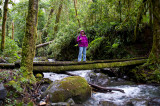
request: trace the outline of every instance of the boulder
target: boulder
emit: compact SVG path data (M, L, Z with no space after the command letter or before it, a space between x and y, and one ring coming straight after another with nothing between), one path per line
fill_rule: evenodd
M4 100L7 94L7 92L3 85L3 83L0 83L0 100Z
M53 82L41 96L41 98L43 98L47 96L48 94L48 98L50 102L54 103L61 102L65 102L70 98L72 98L75 102L76 103L81 103L88 99L91 95L91 88L85 79L79 76L71 76L73 77L68 77L61 80L55 81Z
M87 79L89 83L98 85L103 87L107 87L110 83L110 79L109 79L108 75L106 75L102 73L96 73L92 72L88 74L89 78Z

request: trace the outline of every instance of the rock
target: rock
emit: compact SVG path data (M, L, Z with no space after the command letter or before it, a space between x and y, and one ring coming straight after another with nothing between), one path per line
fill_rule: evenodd
M153 100L149 101L148 106L160 106L160 98L154 98Z
M70 104L65 102L60 102L56 103L51 103L50 106L70 106Z
M76 105L75 104L74 100L71 98L67 100L67 104L68 103L72 106Z
M46 102L40 102L40 104L38 105L42 106L46 105Z
M53 103L61 102L65 102L70 98L72 98L75 102L76 103L81 103L88 99L91 95L91 87L90 87L85 79L79 76L71 76L73 77L68 77L58 81L53 82L41 96L41 98L43 98L47 96L48 94L49 98L49 101Z
M89 76L88 74L89 78L88 82L92 84L94 84L105 87L110 84L110 80L108 76L102 73L97 73L91 72L90 74L89 72Z
M39 74L36 74L36 78L43 78L43 75L41 73L37 73Z
M0 63L8 63L6 60L1 57L0 58Z
M131 99L130 101L125 104L128 106L148 106L147 103L148 105L148 101L144 99Z
M112 102L108 101L100 101L98 106L118 106Z
M7 92L3 85L3 83L1 83L0 86L0 100L4 100L7 94Z

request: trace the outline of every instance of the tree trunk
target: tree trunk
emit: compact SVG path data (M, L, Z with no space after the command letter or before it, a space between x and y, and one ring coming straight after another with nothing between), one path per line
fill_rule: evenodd
M43 43L47 40L45 40L48 35L48 34L47 30L50 24L50 20L52 17L54 11L53 7L50 11L49 17L48 18L47 23L44 29L43 33L43 37L42 41Z
M35 55L35 47L37 35L37 24L38 16L37 18L38 10L38 0L29 0L28 17L27 15L26 24L26 30L23 42L22 49L22 55L21 66L21 70L23 74L23 77L29 80L30 83L34 83L35 82L35 78L33 74L33 59Z
M12 20L12 35L11 39L14 39L14 22Z
M142 59L140 60L136 60L128 61L118 62L104 63L98 62L100 63L93 63L89 64L88 62L86 63L82 63L80 62L81 63L78 62L68 64L70 63L45 63L46 62L34 64L34 72L52 72L61 73L65 71L69 71L82 70L86 70L99 69L106 68L121 67L136 65L144 64L147 60L148 59Z
M2 28L2 35L1 46L1 50L2 52L5 48L5 29L7 17L7 12L8 8L7 10L8 6L8 0L5 0L4 9L3 15Z
M120 19L120 24L122 22L121 13L121 1L119 1L119 7Z
M81 27L80 22L80 20L78 18L77 7L76 8L77 2L77 0L74 0L74 4L76 16L79 26L79 29Z
M54 33L55 35L58 30L58 26L60 19L62 9L63 5L63 0L61 0L61 2L59 6L58 12L56 16L56 18L54 30Z
M9 23L10 22L6 21L6 35L4 35L9 37ZM7 16L8 16L8 15L7 14Z
M138 31L139 27L139 23L140 25L142 18L143 13L144 15L144 11L146 3L145 4L146 0L143 0L142 4L138 12L136 23L135 29L134 32L134 40L133 38L134 42L137 40L137 36L139 35L139 29Z
M152 0L152 2L153 6L152 4L153 10L153 43L151 52L149 58L149 63L152 64L157 65L155 64L160 64L160 15L159 13L160 9L160 5L159 0Z

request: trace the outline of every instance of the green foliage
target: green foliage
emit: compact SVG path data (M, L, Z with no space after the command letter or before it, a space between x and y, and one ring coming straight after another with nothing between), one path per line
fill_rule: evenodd
M91 42L88 47L87 53L87 57L90 57L88 58L93 59L94 57L93 56L94 52L95 54L97 50L98 52L101 44L101 43L104 39L104 37L100 37L96 39Z
M7 62L10 62L11 63L16 61L21 58L20 57L18 54L18 51L19 53L21 49L20 49L15 41L7 37L6 37L5 41L6 40L5 46L5 50L2 52L0 52L1 57L7 58L5 59L9 61ZM0 41L1 43L1 38Z
M11 86L17 90L18 92L22 92L23 90L19 82L17 82L13 80L9 81L9 83L7 85Z
M77 30L76 29L77 26L73 23L69 23L71 24L64 26L64 29L60 29L60 30L57 34L57 36L54 40L52 44L50 44L48 49L49 55L49 57L54 57L56 59L58 55L64 55L60 53L63 53L61 52L62 50L63 49L68 47L73 39L76 39L75 36ZM72 46L74 46L73 44Z
M153 73L154 78L159 84L160 80L160 69L156 69Z
M12 21L14 22L14 27L15 25L14 30L14 38L17 43L18 41L18 44L21 48L23 39L25 32L25 26L27 14L28 8L28 1L22 1L17 4L15 4L10 14L11 20Z

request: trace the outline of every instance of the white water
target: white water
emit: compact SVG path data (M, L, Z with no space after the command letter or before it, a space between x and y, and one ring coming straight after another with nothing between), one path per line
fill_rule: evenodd
M86 106L107 106L102 103L104 102L108 102L108 101L112 103L112 105L113 106L113 104L119 106L123 106L127 104L128 103L132 103L133 105L134 106L147 106L147 101L153 98L160 98L160 87L156 87L147 85L123 85L119 86L113 86L108 88L116 88L124 90L125 93L117 92L119 91L114 91L110 93L106 93L94 92L92 93L92 97L85 103L83 104ZM44 73L44 77L47 78L48 78L53 81L58 80L60 80L66 77L68 77L68 75L62 74L48 73ZM89 73L93 71L89 70L84 70L82 71L73 71L69 73L71 73L83 77L87 80L89 80L88 72Z

